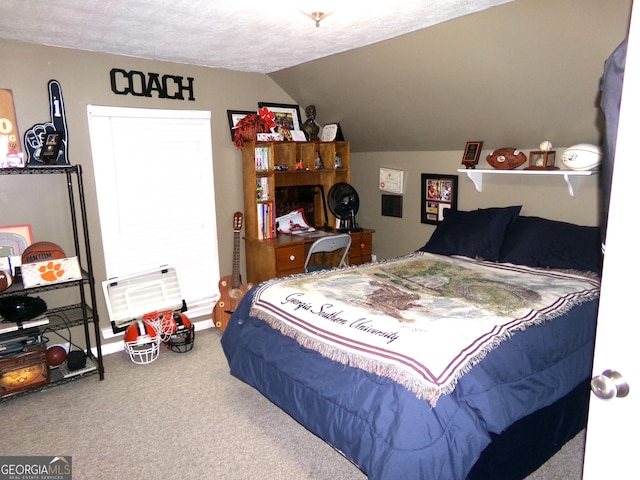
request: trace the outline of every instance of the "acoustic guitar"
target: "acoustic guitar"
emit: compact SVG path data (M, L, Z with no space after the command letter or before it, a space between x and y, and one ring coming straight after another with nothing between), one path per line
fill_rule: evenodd
M226 328L230 318L233 313L246 292L252 287L252 283L242 285L240 271L240 234L243 224L243 214L240 212L235 212L233 222L234 238L232 272L232 276L225 276L220 279L219 284L220 298L213 310L212 315L212 319L215 326L223 332Z

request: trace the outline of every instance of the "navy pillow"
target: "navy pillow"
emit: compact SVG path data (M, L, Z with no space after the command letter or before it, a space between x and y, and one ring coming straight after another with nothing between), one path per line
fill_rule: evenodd
M598 227L581 226L573 224L536 217L519 216L512 224L508 231L501 248L499 261L527 266L560 269L571 269L594 272L601 275L602 263L601 242L600 231Z
M430 239L420 250L421 251L445 255L459 255L474 258L478 257L490 261L498 261L503 240L509 226L519 214L521 206L481 209L470 211L444 210L444 217L443 222L439 224Z

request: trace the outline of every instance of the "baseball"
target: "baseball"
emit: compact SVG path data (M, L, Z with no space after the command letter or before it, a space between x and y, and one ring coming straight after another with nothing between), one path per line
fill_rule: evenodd
M551 142L549 141L543 141L539 146L541 151L550 151L552 147L553 147Z

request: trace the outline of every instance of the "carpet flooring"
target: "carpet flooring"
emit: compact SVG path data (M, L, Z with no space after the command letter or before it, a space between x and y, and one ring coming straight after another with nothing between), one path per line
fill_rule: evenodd
M181 354L162 349L157 360L147 365L134 365L124 351L105 356L105 381L99 381L97 376L0 402L0 455L22 455L71 456L74 480L220 479L231 480L365 480L366 476L331 447L301 426L255 390L229 375L227 364L220 345L221 331L210 329L197 332L194 350ZM580 480L585 432L581 432L548 462L526 480Z

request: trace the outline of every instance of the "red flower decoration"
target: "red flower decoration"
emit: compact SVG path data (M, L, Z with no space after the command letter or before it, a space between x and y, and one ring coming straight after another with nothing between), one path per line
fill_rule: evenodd
M244 118L237 122L236 126L234 128L234 144L238 149L242 150L245 141L256 140L257 133L268 133L271 127L269 127L266 121L258 114L247 114Z
M274 113L270 111L267 107L263 107L263 108L258 109L258 113L265 123L267 127L269 130L274 127L275 127L275 117Z

